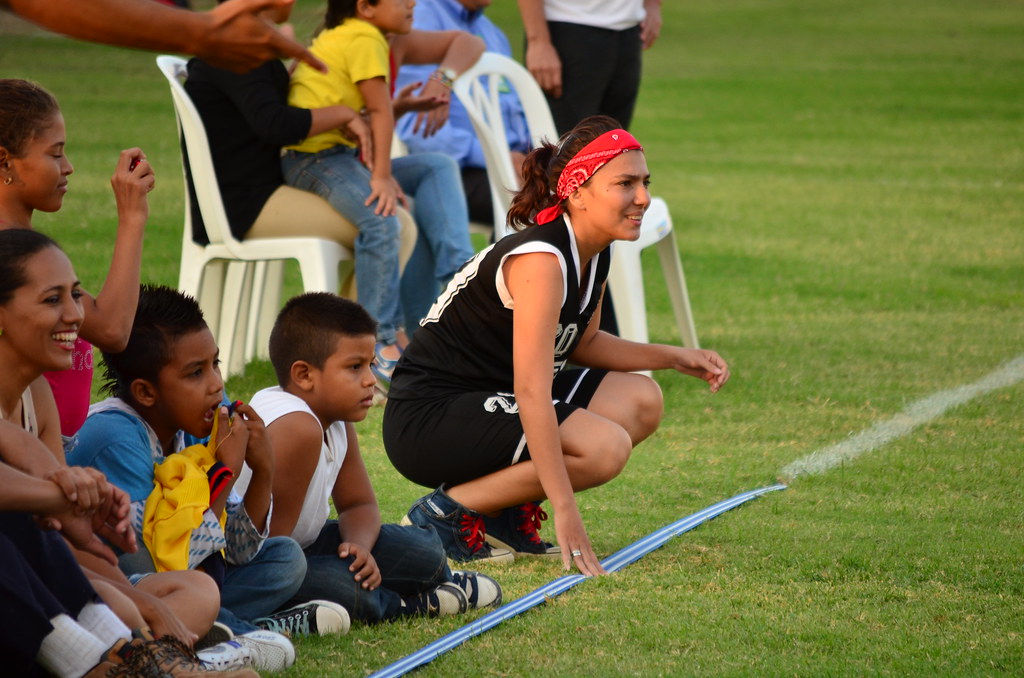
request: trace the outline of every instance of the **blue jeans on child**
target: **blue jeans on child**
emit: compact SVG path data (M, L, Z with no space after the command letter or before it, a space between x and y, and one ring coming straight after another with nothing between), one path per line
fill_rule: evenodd
M229 626L235 634L256 630L251 621L268 615L284 607L298 590L306 575L306 564L300 546L289 537L270 537L264 543L258 554L248 563L238 566L228 564L221 592L221 610L216 619Z
M344 606L352 618L370 622L392 619L401 614L402 599L434 588L453 578L440 539L432 528L386 524L382 525L377 541L371 551L382 576L382 583L373 591L365 590L349 570L354 558L339 558L338 551L341 539L336 520L328 520L316 540L304 550L307 562L306 577L291 604L297 604L317 599L329 600Z
M282 608L296 594L306 575L306 559L299 545L289 537L271 537L266 539L256 556L244 565L226 565L224 579L221 589L221 609L216 620L226 624L236 635L256 630L251 620L266 616ZM141 543L138 552L119 558L119 565L134 584L138 579L132 576L154 572L155 568L146 548Z
M355 273L358 301L378 322L378 341L388 344L394 343L395 333L402 321L399 292L399 240L400 226L396 216L382 217L374 214L374 207L363 204L370 195L369 173L359 160L358 150L345 146L337 146L315 154L287 151L282 158L282 166L287 183L297 188L315 193L326 200L359 230L354 246L355 262Z
M287 151L281 160L287 184L320 195L360 230L355 245L355 263L358 300L379 323L378 340L388 344L396 328L403 324L411 331L425 315L440 292L458 269L474 252L469 240L468 219L458 166L450 157L435 153L423 153L392 159L392 175L405 193L414 201L412 213L417 226L417 243L399 284L398 269L399 224L397 217L382 217L375 214L376 204L364 205L370 194L370 171L359 161L358 150L345 146L337 146L315 154Z

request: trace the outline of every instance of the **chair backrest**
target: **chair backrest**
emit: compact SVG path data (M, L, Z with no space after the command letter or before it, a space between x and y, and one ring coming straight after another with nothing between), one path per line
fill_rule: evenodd
M222 201L205 128L197 109L183 86L187 71L187 62L183 59L169 55L157 56L157 64L169 84L178 125L179 138L183 139L187 155L187 168L185 156L182 158L185 187L185 223L184 244L194 246L191 241L192 233L190 196L188 176L190 170L194 190L207 235L212 245L224 245L230 253L239 243L231 232L228 219Z
M453 90L466 109L477 136L481 143L488 172L495 215L495 239L499 238L509 233L505 225L505 217L511 202L512 194L519 189L519 179L513 168L505 130L500 98L506 83L517 95L524 111L533 146L537 146L542 140L557 141L558 137L553 119L543 92L530 73L516 61L497 53L485 52L475 65L460 75L453 84Z

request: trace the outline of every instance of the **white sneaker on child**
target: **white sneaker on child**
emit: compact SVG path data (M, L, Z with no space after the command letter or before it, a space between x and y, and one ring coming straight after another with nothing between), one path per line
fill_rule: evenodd
M245 667L272 672L281 671L291 666L295 660L295 652L291 641L281 634L272 631L259 630L237 635L233 639L200 651L197 656L211 669L221 671Z

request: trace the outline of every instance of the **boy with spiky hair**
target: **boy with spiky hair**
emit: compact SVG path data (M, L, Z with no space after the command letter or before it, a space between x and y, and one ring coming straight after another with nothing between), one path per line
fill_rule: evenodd
M273 451L276 471L273 482L274 513L270 521L270 534L292 536L305 550L307 574L293 602L322 599L342 604L355 619L374 622L411 614L442 615L501 603L501 589L493 579L473 572L450 571L439 537L432 528L381 524L379 509L358 445L353 423L364 419L373 401L375 378L370 368L374 360L376 322L359 304L328 293L309 293L291 299L279 314L270 337L270 356L280 385L259 391L250 403L263 420ZM255 468L251 474L245 469L238 485L254 486ZM332 498L339 517L328 520Z
M286 538L268 538L274 465L262 422L250 406L241 403L232 414L222 404L224 393L216 343L195 300L168 287L143 286L128 346L121 353L104 353L108 391L113 397L93 405L68 463L98 467L111 481L129 494L140 552L150 557L124 556L120 565L131 575L158 569L203 569L221 584L222 610L219 618L242 645L235 654L224 648L214 658L219 665L250 661L255 667L272 670L287 667L294 659L294 650L285 636L259 629L298 631L297 622L322 621L319 633L347 629L347 613L334 604L316 605L275 614L295 593L305 574L305 560L296 542ZM253 472L244 500L232 488L244 461ZM214 436L210 444L185 448L184 434L200 438Z

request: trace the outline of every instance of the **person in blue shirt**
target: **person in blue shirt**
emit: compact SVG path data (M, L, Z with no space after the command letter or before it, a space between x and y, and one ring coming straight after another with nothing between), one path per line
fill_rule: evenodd
M433 135L424 135L422 125L417 130L416 115L404 115L396 125L396 132L411 153L434 151L446 154L454 158L460 166L471 221L489 224L493 222L493 209L483 151L464 108L456 97L451 97L449 121ZM511 57L510 45L504 33L484 15L484 9L491 4L491 0L418 0L412 25L416 29L430 31L461 30L478 36L485 42L486 50ZM530 137L522 107L516 93L509 88L502 98L505 128L517 174L525 156L530 149ZM428 83L438 64L424 65L402 65L396 80L396 92L414 83Z

